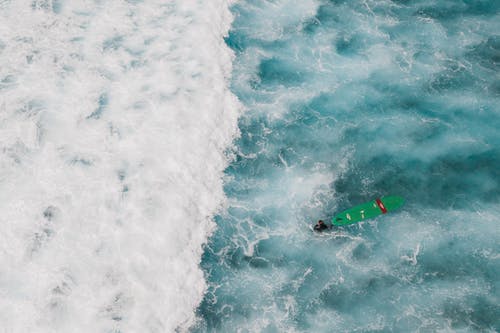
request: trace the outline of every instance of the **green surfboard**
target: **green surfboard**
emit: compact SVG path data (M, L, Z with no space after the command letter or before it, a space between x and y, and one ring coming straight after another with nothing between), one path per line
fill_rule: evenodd
M336 215L332 219L332 225L339 226L347 225L355 223L381 215L397 209L404 204L404 198L397 196L386 196L354 207L344 211Z

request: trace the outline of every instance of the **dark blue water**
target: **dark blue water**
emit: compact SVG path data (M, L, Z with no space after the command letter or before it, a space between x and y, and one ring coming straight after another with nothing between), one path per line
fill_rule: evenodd
M218 228L206 247L202 262L210 288L198 310L200 321L194 332L371 332L500 331L500 71L500 1L339 1L268 1L239 1L232 9L236 18L226 42L236 53L232 89L247 109L240 121L241 138L236 142L234 161L226 171L227 212L217 218ZM393 194L405 197L408 203L399 211L367 222L319 235L312 232L310 227L317 219L331 217L334 213L380 196Z

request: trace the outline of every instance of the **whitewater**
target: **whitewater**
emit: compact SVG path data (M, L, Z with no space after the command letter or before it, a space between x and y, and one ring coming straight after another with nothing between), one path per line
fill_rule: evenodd
M0 324L2 332L161 332L186 331L195 321L195 311L206 289L205 278L199 264L203 245L215 227L213 217L225 204L221 175L228 162L227 149L238 134L237 122L240 106L228 88L233 54L224 42L232 19L228 1L55 1L0 1L0 299Z

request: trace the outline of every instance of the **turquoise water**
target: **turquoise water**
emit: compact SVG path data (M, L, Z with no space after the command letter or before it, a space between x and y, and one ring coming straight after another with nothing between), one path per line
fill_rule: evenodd
M201 263L210 287L198 310L199 322L193 332L317 332L500 331L500 143L500 1L287 1L245 0L232 7L235 20L226 42L236 53L232 90L247 108L239 123L241 138L235 143L234 161L226 171L225 192L229 199L227 211L217 218L218 228L207 246ZM405 196L407 203L399 212L323 234L312 233L310 225L318 219L332 217L335 212L389 194Z

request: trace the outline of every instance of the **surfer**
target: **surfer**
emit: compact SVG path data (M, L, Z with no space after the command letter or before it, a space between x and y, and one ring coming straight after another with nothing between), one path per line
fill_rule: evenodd
M314 225L314 230L320 232L321 232L326 229L329 229L329 227L325 224L323 220L319 220L315 226Z

